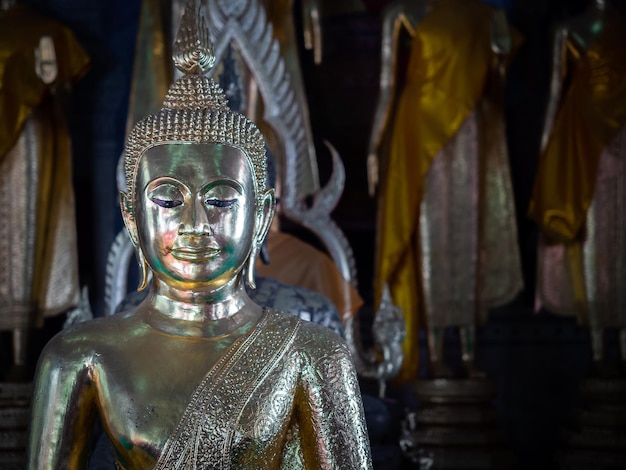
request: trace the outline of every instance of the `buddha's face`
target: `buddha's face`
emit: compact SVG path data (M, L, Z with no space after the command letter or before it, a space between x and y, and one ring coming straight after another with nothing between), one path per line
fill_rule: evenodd
M150 148L140 159L137 174L135 202L135 219L138 243L155 276L167 284L180 288L192 288L195 284L218 288L236 276L242 269L263 224L262 220L257 219L256 198L252 167L244 153L236 148L219 144L167 144Z

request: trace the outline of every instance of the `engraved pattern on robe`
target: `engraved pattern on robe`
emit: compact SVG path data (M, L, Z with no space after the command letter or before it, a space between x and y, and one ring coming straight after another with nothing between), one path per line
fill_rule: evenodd
M241 469L245 468L282 469L313 468L318 469L371 469L371 459L358 383L348 349L339 337L323 327L303 321L291 315L267 311L258 326L247 336L230 347L197 388L175 432L169 439L155 469Z
M504 130L502 120L493 119L494 126L488 130L494 137L487 143L479 132L481 107L486 105L484 100L480 107L470 114L456 135L433 160L425 179L424 195L420 210L420 236L425 309L429 327L469 326L486 320L487 308L509 302L521 288L521 269L517 246L517 239L512 190ZM488 110L501 117L497 110Z

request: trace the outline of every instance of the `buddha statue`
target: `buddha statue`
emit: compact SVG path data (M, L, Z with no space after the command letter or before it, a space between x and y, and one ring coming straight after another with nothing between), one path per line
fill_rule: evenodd
M522 283L512 189L502 113L503 87L506 59L516 42L515 32L510 29L502 11L475 0L396 1L386 11L383 22L380 91L368 152L368 175L372 195L380 180L375 283L375 294L379 299L385 286L389 287L393 302L402 308L407 327L404 349L405 361L399 379L412 380L418 376L418 330L427 327L431 376L442 377L452 374L443 362L443 332L446 327L460 327L463 362L468 375L480 375L474 364L475 325L486 319L488 309L510 302L522 288ZM399 42L403 30L411 37L410 56L402 88L397 90Z
M619 329L621 359L626 362L626 299L622 282L626 274L626 248L623 240L626 232L626 170L626 53L624 49L626 17L607 0L593 0L581 14L563 21L555 28L552 58L552 74L541 145L541 154L529 214L540 226L542 234L540 239L537 296L538 305L553 313L577 316L579 321L590 326L594 372L611 373L605 362L603 335L607 327Z
M71 145L62 105L72 84L83 76L88 67L89 58L70 30L56 21L43 17L25 5L4 0L0 5L0 193L6 202L0 210L4 230L0 240L0 250L4 261L0 270L0 331L12 331L13 368L10 372L11 380L25 380L29 333L32 328L42 328L45 318L65 313L79 303L79 289L74 200L72 182Z
M151 288L146 300L132 311L78 324L56 336L46 347L39 361L34 397L28 461L29 469L84 468L94 421L98 417L114 448L118 469L221 468L371 468L370 454L355 370L346 345L336 334L325 328L255 304L245 293L244 284L254 284L254 261L270 225L275 205L273 191L267 188L264 139L251 121L229 110L222 90L206 75L215 62L199 2L187 2L174 48L175 63L185 74L171 86L160 112L136 123L125 147L125 172L129 191L121 195L122 216L137 252L143 286L152 272Z
M275 122L266 121L266 105L261 89L267 88L267 83L261 83L256 70L245 62L241 48L230 44L220 64L214 69L214 78L219 80L229 99L229 106L255 122L263 134L276 167L275 197L283 202L277 206L277 214L301 224L307 215L294 208L306 197L321 194L318 174L316 150L314 144L298 51L293 0L253 0L242 11L258 11L255 23L271 25L270 33L279 47L282 65L280 71L289 77L289 94L293 93L294 108L287 113L301 116L301 125L297 126L298 149L290 152L283 135L275 130ZM273 278L286 284L294 284L319 293L329 298L337 307L344 323L350 321L364 303L352 281L355 276L353 270L340 270L332 257L282 230L280 226L280 217L275 217L266 241L269 263L257 263L257 269L262 276ZM171 79L170 66L164 61L169 27L169 15L173 11L171 24L177 26L180 16L174 13L183 9L184 0L173 0L171 4L157 0L143 0L137 43L130 107L128 120L134 123L139 117L158 109ZM301 5L304 29L305 47L313 49L316 62L322 58L319 0L305 0ZM237 10L215 1L208 1L204 7L216 16L227 15L238 16ZM328 245L335 246L339 244L333 237L328 243L318 232L320 227L325 228L324 235L335 232L323 223L315 227L314 233ZM343 189L337 186L327 191L337 202ZM287 178L288 167L296 167L296 178ZM308 219L322 219L312 212ZM343 249L351 255L350 247L346 245Z

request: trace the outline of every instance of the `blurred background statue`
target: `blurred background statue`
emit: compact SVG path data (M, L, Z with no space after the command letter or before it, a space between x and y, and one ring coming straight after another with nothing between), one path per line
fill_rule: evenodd
M40 16L24 5L4 1L0 19L0 191L3 201L0 216L3 222L0 238L0 252L4 261L0 273L0 330L13 330L13 360L19 371L26 363L28 329L43 326L44 317L64 313L79 303L79 287L70 139L62 110L63 96L72 82L80 78L86 71L89 59L69 29L52 20Z
M543 233L539 245L538 302L551 312L578 316L579 321L590 324L593 360L596 372L606 372L603 334L606 328L619 328L621 360L626 360L626 291L623 286L626 275L626 175L624 166L626 154L626 22L623 14L605 0L593 0L582 14L563 22L555 29L552 59L552 74L541 148L542 153L529 214L539 223Z
M431 375L438 377L451 375L443 360L443 332L445 327L461 327L462 360L469 375L477 373L474 366L475 324L485 320L488 308L510 302L522 288L522 282L502 105L506 59L516 42L503 11L474 0L397 1L387 9L384 17L379 98L369 147L368 172L371 195L380 181L375 290L379 299L385 285L389 286L393 302L403 309L408 331L404 346L405 361L400 379L409 380L417 378L418 362L418 329L427 326ZM411 53L405 78L399 77L398 43L403 30L412 37Z

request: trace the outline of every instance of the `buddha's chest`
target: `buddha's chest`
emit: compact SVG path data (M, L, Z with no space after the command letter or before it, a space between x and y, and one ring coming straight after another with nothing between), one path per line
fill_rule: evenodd
M126 463L125 468L134 468L130 462L140 462L144 465L144 459L155 460L182 417L194 391L219 358L222 351L205 344L188 344L184 348L177 344L175 351L165 342L153 348L151 343L142 347L131 347L122 353L103 358L96 377L97 381L96 385L100 418L111 438L118 454L123 455L131 461Z
M253 448L256 458L273 460L279 458L296 403L299 373L295 362L286 357L275 362L264 356L242 356L238 359L224 360L223 355L206 350L177 351L175 363L170 360L172 352L162 348L149 354L137 350L124 361L116 361L116 367L109 367L100 375L98 384L102 420L113 441L119 459L126 469L153 467L168 442L188 442L195 439L202 443L203 452L232 453L248 459Z

